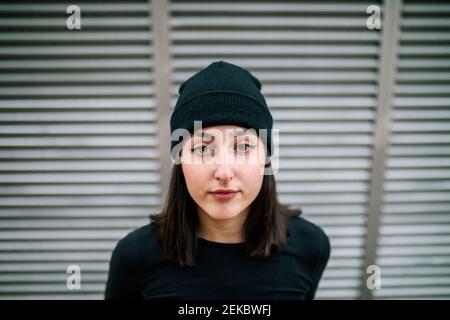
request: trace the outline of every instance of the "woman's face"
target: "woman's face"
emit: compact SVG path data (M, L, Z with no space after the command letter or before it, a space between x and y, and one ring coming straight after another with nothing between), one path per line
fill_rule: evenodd
M199 129L183 145L181 156L182 169L190 195L196 203L200 213L206 213L211 219L222 220L235 218L241 214L246 215L252 203L260 191L264 175L265 155L264 143L256 134L256 130L248 130L242 127L231 125L220 125ZM213 194L219 189L230 189L236 192L231 195L224 195L220 196Z

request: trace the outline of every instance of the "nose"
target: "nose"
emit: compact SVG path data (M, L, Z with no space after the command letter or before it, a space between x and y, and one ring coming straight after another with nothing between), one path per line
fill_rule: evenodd
M224 184L228 183L228 181L232 179L234 175L234 174L232 166L235 160L233 159L234 155L222 149L223 150L219 150L216 154L215 161L215 179Z
M218 180L219 183L226 184L234 177L233 171L229 165L225 164L219 164L216 169L215 172L215 179Z

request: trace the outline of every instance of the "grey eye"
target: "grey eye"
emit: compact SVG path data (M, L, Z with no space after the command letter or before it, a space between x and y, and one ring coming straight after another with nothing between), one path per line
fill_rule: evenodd
M204 149L202 148L207 148L212 150L209 145L201 145L191 149L191 152L194 152L198 154L205 154ZM201 151L196 151L199 150L200 147L201 149Z
M249 151L254 148L254 145L247 143L241 143L243 144L239 144L237 147L239 151L245 152Z

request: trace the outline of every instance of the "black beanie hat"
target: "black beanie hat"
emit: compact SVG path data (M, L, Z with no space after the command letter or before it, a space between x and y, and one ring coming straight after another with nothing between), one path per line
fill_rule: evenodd
M193 134L194 128L194 121L202 121L202 127L224 124L231 124L254 130L259 135L259 129L266 129L267 139L262 139L266 146L269 157L272 151L272 141L271 130L274 123L264 97L260 91L262 86L260 81L244 68L224 61L215 61L182 83L178 90L179 96L170 120L171 133L180 128L185 129ZM171 150L181 141L172 140Z

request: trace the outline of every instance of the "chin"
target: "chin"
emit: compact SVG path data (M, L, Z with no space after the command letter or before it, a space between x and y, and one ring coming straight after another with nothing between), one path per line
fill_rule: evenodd
M207 215L216 220L225 220L234 218L239 215L240 212L242 212L242 210L225 210L222 208L216 208L209 210L205 210Z

